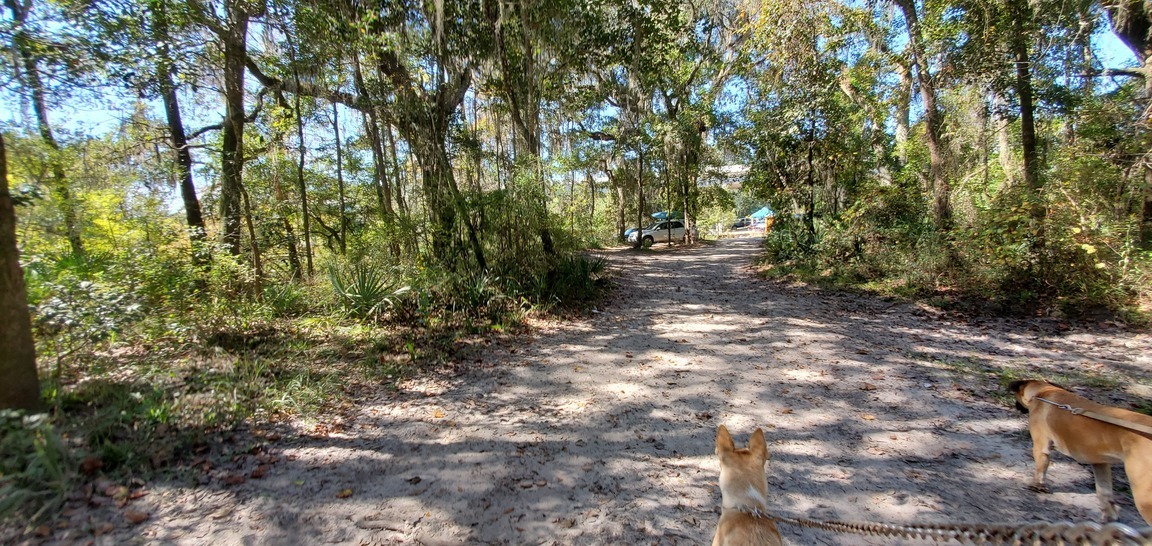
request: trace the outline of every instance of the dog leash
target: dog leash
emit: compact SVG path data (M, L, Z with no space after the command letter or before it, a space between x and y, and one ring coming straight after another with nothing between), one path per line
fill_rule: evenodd
M1067 411L1075 415L1079 415L1125 428L1146 434L1152 435L1152 427L1117 418L1065 404L1061 404L1045 398L1039 397L1034 397L1036 399Z
M1147 546L1152 545L1152 527L1137 529L1121 523L1114 522L1102 525L1094 522L1073 523L1069 522L1048 523L1044 522L1012 525L962 524L913 524L903 525L868 522L825 521L781 516L756 508L740 511L783 524L850 534L944 541L956 541L962 544L1049 545L1065 545L1088 546L1102 545Z

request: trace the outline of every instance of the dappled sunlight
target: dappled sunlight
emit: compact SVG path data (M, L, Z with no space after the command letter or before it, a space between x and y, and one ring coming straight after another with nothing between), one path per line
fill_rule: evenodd
M999 375L1026 355L1049 342L1027 334L924 321L889 303L843 297L753 281L742 268L756 252L756 245L734 240L708 248L609 256L626 274L617 301L593 316L568 324L549 324L544 335L495 346L483 357L486 367L458 376L412 383L409 388L368 402L339 432L309 436L282 450L284 459L266 479L247 481L240 496L225 488L208 493L209 510L226 510L220 522L194 525L186 532L200 540L228 540L255 526L288 542L316 536L311 529L338 529L344 539L407 538L475 543L611 543L622 537L642 537L655 544L706 544L717 518L719 468L713 452L716 425L725 423L741 441L756 427L764 428L769 446L769 503L779 512L820 518L889 522L995 522L1094 518L1097 509L1089 474L1069 460L1056 458L1049 473L1054 494L1042 496L1025 489L1032 470L1025 420L1001 397ZM792 543L873 544L869 539L781 527ZM677 269L680 292L639 278L663 269ZM1092 358L1061 352L1063 372ZM1122 506L1122 520L1139 522L1128 498ZM1030 372L1042 359L1028 358ZM180 487L164 492L179 497Z

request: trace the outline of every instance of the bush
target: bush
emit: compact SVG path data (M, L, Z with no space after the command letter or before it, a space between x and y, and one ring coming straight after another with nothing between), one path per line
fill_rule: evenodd
M397 304L400 297L411 289L407 286L400 286L402 279L388 274L387 270L365 264L359 264L342 271L334 266L329 267L328 274L331 285L346 312L355 318L378 318L381 314Z
M35 521L46 512L55 508L62 502L69 487L69 459L67 451L45 414L26 415L22 412L10 410L0 410L0 521L16 515L26 517L28 521Z

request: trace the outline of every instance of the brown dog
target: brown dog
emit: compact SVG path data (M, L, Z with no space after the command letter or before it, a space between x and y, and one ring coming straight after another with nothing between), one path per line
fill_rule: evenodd
M1097 494L1104 521L1114 521L1119 513L1112 500L1113 491L1111 464L1123 464L1131 486L1136 507L1146 522L1152 523L1152 435L1136 431L1082 415L1078 415L1043 400L1084 410L1106 417L1152 428L1152 417L1127 410L1101 405L1071 393L1060 387L1043 380L1013 381L1009 386L1016 398L1016 406L1021 412L1029 414L1029 428L1033 443L1033 453L1036 465L1032 489L1046 493L1045 480L1051 446L1082 464L1092 464Z
M783 542L775 523L761 514L767 509L767 484L764 469L768 456L767 445L763 431L758 428L751 436L748 448L737 449L732 437L724 425L719 425L715 442L715 452L720 461L720 487L722 495L722 511L712 546L744 546L759 545L782 546Z

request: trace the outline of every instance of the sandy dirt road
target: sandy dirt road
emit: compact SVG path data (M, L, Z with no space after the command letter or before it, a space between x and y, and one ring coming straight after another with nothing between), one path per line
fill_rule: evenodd
M1094 519L1098 514L1090 470L1058 456L1049 472L1051 495L1025 489L1033 468L1024 418L995 396L1002 370L1057 377L1074 386L1101 374L1121 379L1119 390L1085 388L1079 392L1107 404L1149 399L1152 353L1150 335L1106 328L1085 330L1051 321L957 320L915 305L756 280L752 266L760 240L746 237L692 248L606 251L618 287L613 297L586 320L545 325L534 335L491 345L471 371L453 378L412 381L400 395L365 400L339 434L285 437L274 446L279 458L264 478L229 487L216 481L197 488L157 485L135 505L152 516L139 526L121 524L95 542L113 544L708 544L719 514L718 465L712 453L716 425L725 423L741 442L758 425L767 433L771 458L767 468L771 501L781 512L809 517L888 522L983 522ZM790 544L902 544L900 540L859 537L781 526ZM1122 523L1142 524L1127 493L1120 494Z

